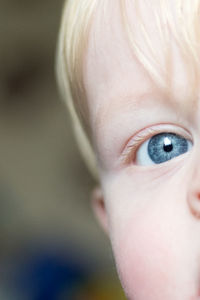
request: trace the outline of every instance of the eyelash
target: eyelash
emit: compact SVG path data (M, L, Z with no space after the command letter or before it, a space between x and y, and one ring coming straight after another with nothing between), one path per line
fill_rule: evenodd
M132 162L134 163L136 157L136 153L139 147L146 141L155 135L164 132L169 132L178 134L182 136L187 139L192 140L191 136L187 130L180 127L176 125L170 124L160 124L158 125L154 125L150 127L142 129L142 130L137 133L130 139L122 152L121 158L122 162L122 163L126 165L131 163ZM176 129L173 128L176 127Z

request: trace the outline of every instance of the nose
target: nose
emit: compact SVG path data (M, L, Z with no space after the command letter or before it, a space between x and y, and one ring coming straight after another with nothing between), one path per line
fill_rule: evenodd
M192 214L195 218L200 219L200 164L196 165L192 174L191 173L191 178L189 183L188 194L188 203L190 210Z

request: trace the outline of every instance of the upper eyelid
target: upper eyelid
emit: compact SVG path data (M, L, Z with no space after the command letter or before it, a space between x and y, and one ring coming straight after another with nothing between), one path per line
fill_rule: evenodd
M182 136L187 139L189 139L192 143L192 139L191 135L188 130L176 124L162 123L163 124L159 124L146 127L142 129L136 133L128 140L125 146L124 146L120 156L120 163L125 164L127 164L131 162L133 158L133 153L137 150L139 146L154 135L164 132L170 132L181 135Z

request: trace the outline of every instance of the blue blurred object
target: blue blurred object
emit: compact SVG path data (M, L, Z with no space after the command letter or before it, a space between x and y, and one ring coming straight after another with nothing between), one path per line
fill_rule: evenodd
M45 253L32 256L22 265L24 266L19 266L20 270L18 270L17 275L17 290L28 300L42 300L46 299L51 300L56 300L60 299L61 295L65 292L65 299L72 299L72 293L77 287L81 285L87 280L88 276L88 272L78 260L76 256L65 260L61 257L52 254Z

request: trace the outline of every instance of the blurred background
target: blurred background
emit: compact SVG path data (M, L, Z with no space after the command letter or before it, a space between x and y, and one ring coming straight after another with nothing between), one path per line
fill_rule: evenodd
M19 0L0 0L1 37L0 42L0 194L0 299L4 300L37 300L41 299L56 300L68 299L73 300L117 300L125 299L117 278L109 242L97 224L93 216L90 205L90 192L94 183L79 155L73 136L67 112L59 97L56 85L54 70L56 44L63 1L45 0L41 1Z

